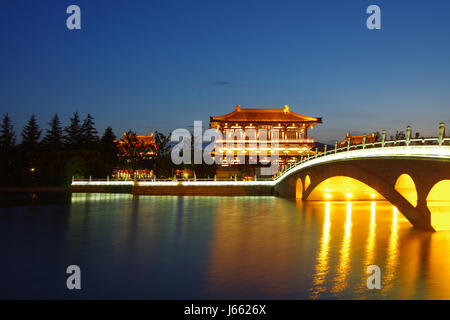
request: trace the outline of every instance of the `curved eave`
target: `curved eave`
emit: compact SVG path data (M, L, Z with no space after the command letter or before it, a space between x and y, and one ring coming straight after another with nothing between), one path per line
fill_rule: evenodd
M277 116L264 118L261 114L255 113L249 117L247 112L244 117L237 118L236 115L242 116L239 111L235 111L226 115L220 116L210 116L210 122L246 122L250 123L273 122L280 122L303 123L322 123L322 117L309 117L297 114L290 112L286 114L283 114L278 118L275 117Z

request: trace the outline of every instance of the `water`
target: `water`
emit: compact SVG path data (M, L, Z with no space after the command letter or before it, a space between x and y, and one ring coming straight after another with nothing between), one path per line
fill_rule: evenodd
M206 197L140 196L109 194L74 194L66 201L28 205L13 205L0 207L0 249L3 257L0 266L0 298L90 298L167 299L305 299L315 298L336 299L376 299L381 298L404 299L449 299L450 293L450 230L431 233L416 230L387 202L312 202L304 203L273 197ZM73 264L79 265L82 271L82 290L70 291L66 289L66 267ZM368 290L366 268L374 263L381 268L382 290Z

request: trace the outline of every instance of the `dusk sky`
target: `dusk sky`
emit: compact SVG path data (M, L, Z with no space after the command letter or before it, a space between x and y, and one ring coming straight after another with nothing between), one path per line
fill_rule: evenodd
M191 128L194 120L203 120L208 127L210 116L230 113L238 103L243 107L282 107L286 104L295 112L309 116L323 117L323 123L310 132L317 141L326 142L343 139L346 132L361 133L387 129L389 133L410 125L424 135L436 135L440 121L450 123L450 1L348 1L269 1L163 0L159 1L63 0L44 1L2 0L0 6L0 114L10 113L18 137L31 113L35 113L43 130L54 113L58 112L65 126L73 112L78 111L83 119L88 112L93 115L100 133L110 124L117 135L131 128L141 134L157 130L167 133L176 128ZM81 7L81 30L67 30L66 25L66 8L73 3ZM381 30L368 30L366 26L366 9L371 3L381 7Z

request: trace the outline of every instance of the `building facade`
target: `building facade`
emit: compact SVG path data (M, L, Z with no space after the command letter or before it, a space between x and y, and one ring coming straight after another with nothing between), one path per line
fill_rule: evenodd
M309 151L313 154L314 140L308 132L317 124L322 123L322 118L305 116L295 113L287 105L283 108L241 108L238 104L234 111L225 115L210 117L210 127L221 132L223 139L216 141L215 156L220 156L221 162L217 173L219 177L236 176L241 178L257 176L259 172L258 168L266 166L272 155L276 153L278 166L282 169L291 163L297 161Z

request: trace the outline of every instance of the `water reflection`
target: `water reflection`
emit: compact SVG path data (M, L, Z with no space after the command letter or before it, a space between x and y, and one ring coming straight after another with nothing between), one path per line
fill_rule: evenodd
M398 230L397 226L398 212L396 207L393 207L392 214L392 222L391 231L389 239L387 255L386 260L386 268L385 275L383 283L383 290L388 290L392 287L395 276L396 271L398 264Z
M370 222L369 227L369 234L367 242L366 257L365 264L366 268L367 266L375 264L375 245L376 223L376 202L372 201L371 204Z
M312 298L318 298L322 292L326 290L326 286L323 286L326 282L329 270L329 253L330 229L331 225L330 218L330 202L326 202L325 207L325 213L323 227L323 231L321 241L320 250L318 255L316 268L313 280L313 287Z
M70 204L48 206L40 205L2 208L0 219L1 248L9 258L0 268L2 284L6 289L0 296L7 298L10 291L18 298L46 297L51 298L71 297L67 290L60 289L60 280L48 276L49 268L64 270L64 266L75 263L87 270L83 279L87 285L81 294L83 298L190 299L285 299L330 298L371 299L375 298L416 299L432 298L437 299L450 298L450 248L450 232L441 231L432 234L415 230L396 208L384 201L358 202L319 201L315 202L291 201L273 197L208 197L134 196L126 194L73 194ZM378 265L382 273L382 290L368 290L366 268L372 264ZM21 295L21 289L32 281L34 290ZM34 266L33 273L28 275L26 267L31 262Z

